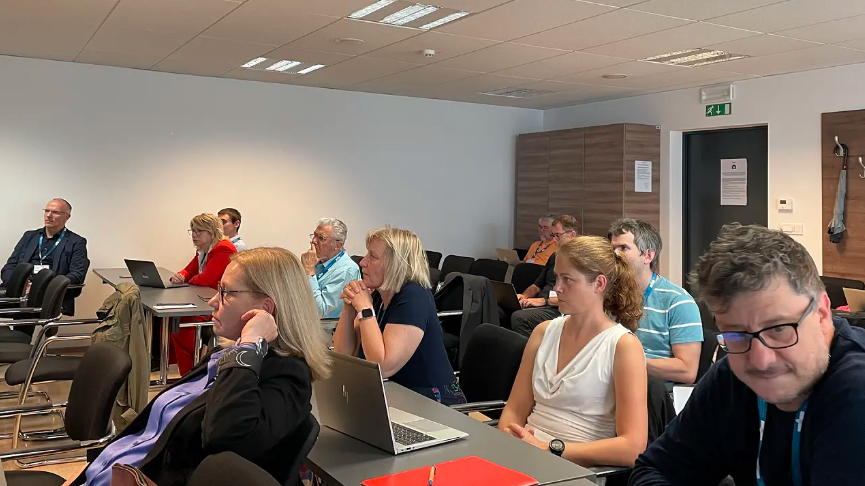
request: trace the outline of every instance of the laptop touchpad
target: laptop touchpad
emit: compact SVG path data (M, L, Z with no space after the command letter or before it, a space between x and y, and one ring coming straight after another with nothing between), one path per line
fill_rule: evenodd
M423 419L414 421L408 422L404 425L406 425L424 432L428 433L435 432L447 429L447 427L441 424L429 420Z

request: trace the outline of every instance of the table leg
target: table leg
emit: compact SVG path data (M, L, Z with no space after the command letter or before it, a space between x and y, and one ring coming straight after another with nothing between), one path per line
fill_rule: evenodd
M160 356L160 372L159 385L166 385L168 381L169 355L169 345L170 319L167 317L162 317L162 326Z
M152 352L152 331L153 327L152 324L153 316L151 312L147 310L144 311L145 327L146 349L149 357Z

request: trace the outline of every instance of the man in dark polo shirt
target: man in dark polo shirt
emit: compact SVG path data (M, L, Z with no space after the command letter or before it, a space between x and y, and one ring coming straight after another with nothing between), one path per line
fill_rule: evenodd
M28 262L34 264L34 274L44 268L49 268L59 275L64 275L70 279L72 285L83 284L90 262L87 256L86 239L66 228L66 223L71 217L72 207L66 200L58 198L50 201L44 209L44 227L25 232L0 272L0 280L5 284L11 276L13 270L19 263ZM74 315L74 300L81 292L80 288L67 291L63 304L63 314ZM20 330L32 332L32 328Z

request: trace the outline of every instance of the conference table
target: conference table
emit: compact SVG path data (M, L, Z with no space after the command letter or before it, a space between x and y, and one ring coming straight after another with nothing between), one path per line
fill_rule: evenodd
M151 338L152 334L151 324L154 318L159 318L161 326L160 343L160 364L159 379L151 381L151 386L165 386L169 384L168 376L169 358L169 333L179 331L179 321L181 317L194 317L212 314L213 309L206 303L217 291L209 287L193 286L185 286L165 289L146 287L139 287L140 298L145 312L145 329L149 353L152 348ZM105 268L92 270L105 283L117 289L121 283L134 284L127 268ZM182 308L167 308L158 304L191 304L191 306ZM159 268L160 274L175 274L169 270Z
M584 486L583 482L564 483L568 481L583 479L594 480L596 476L591 471L524 442L481 422L420 395L393 382L385 382L385 388L388 405L462 431L470 435L464 439L395 456L389 453L322 425L320 435L306 461L306 466L325 481L329 486L357 486L364 480L392 474L470 456L476 456L521 472L535 478L541 485L557 483L573 486Z

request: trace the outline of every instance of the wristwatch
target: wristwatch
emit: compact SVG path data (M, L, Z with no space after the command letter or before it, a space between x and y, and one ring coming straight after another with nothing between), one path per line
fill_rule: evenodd
M549 442L548 448L551 453L555 455L560 457L563 455L565 448L565 444L562 440L558 439L554 439Z
M372 308L366 308L361 311L360 320L364 320L369 319L375 317L375 316L374 312Z
M264 358L267 354L269 349L269 345L267 341L263 337L259 337L256 342L242 342L238 345L242 346L245 345L250 345L255 347L256 353L259 357Z

